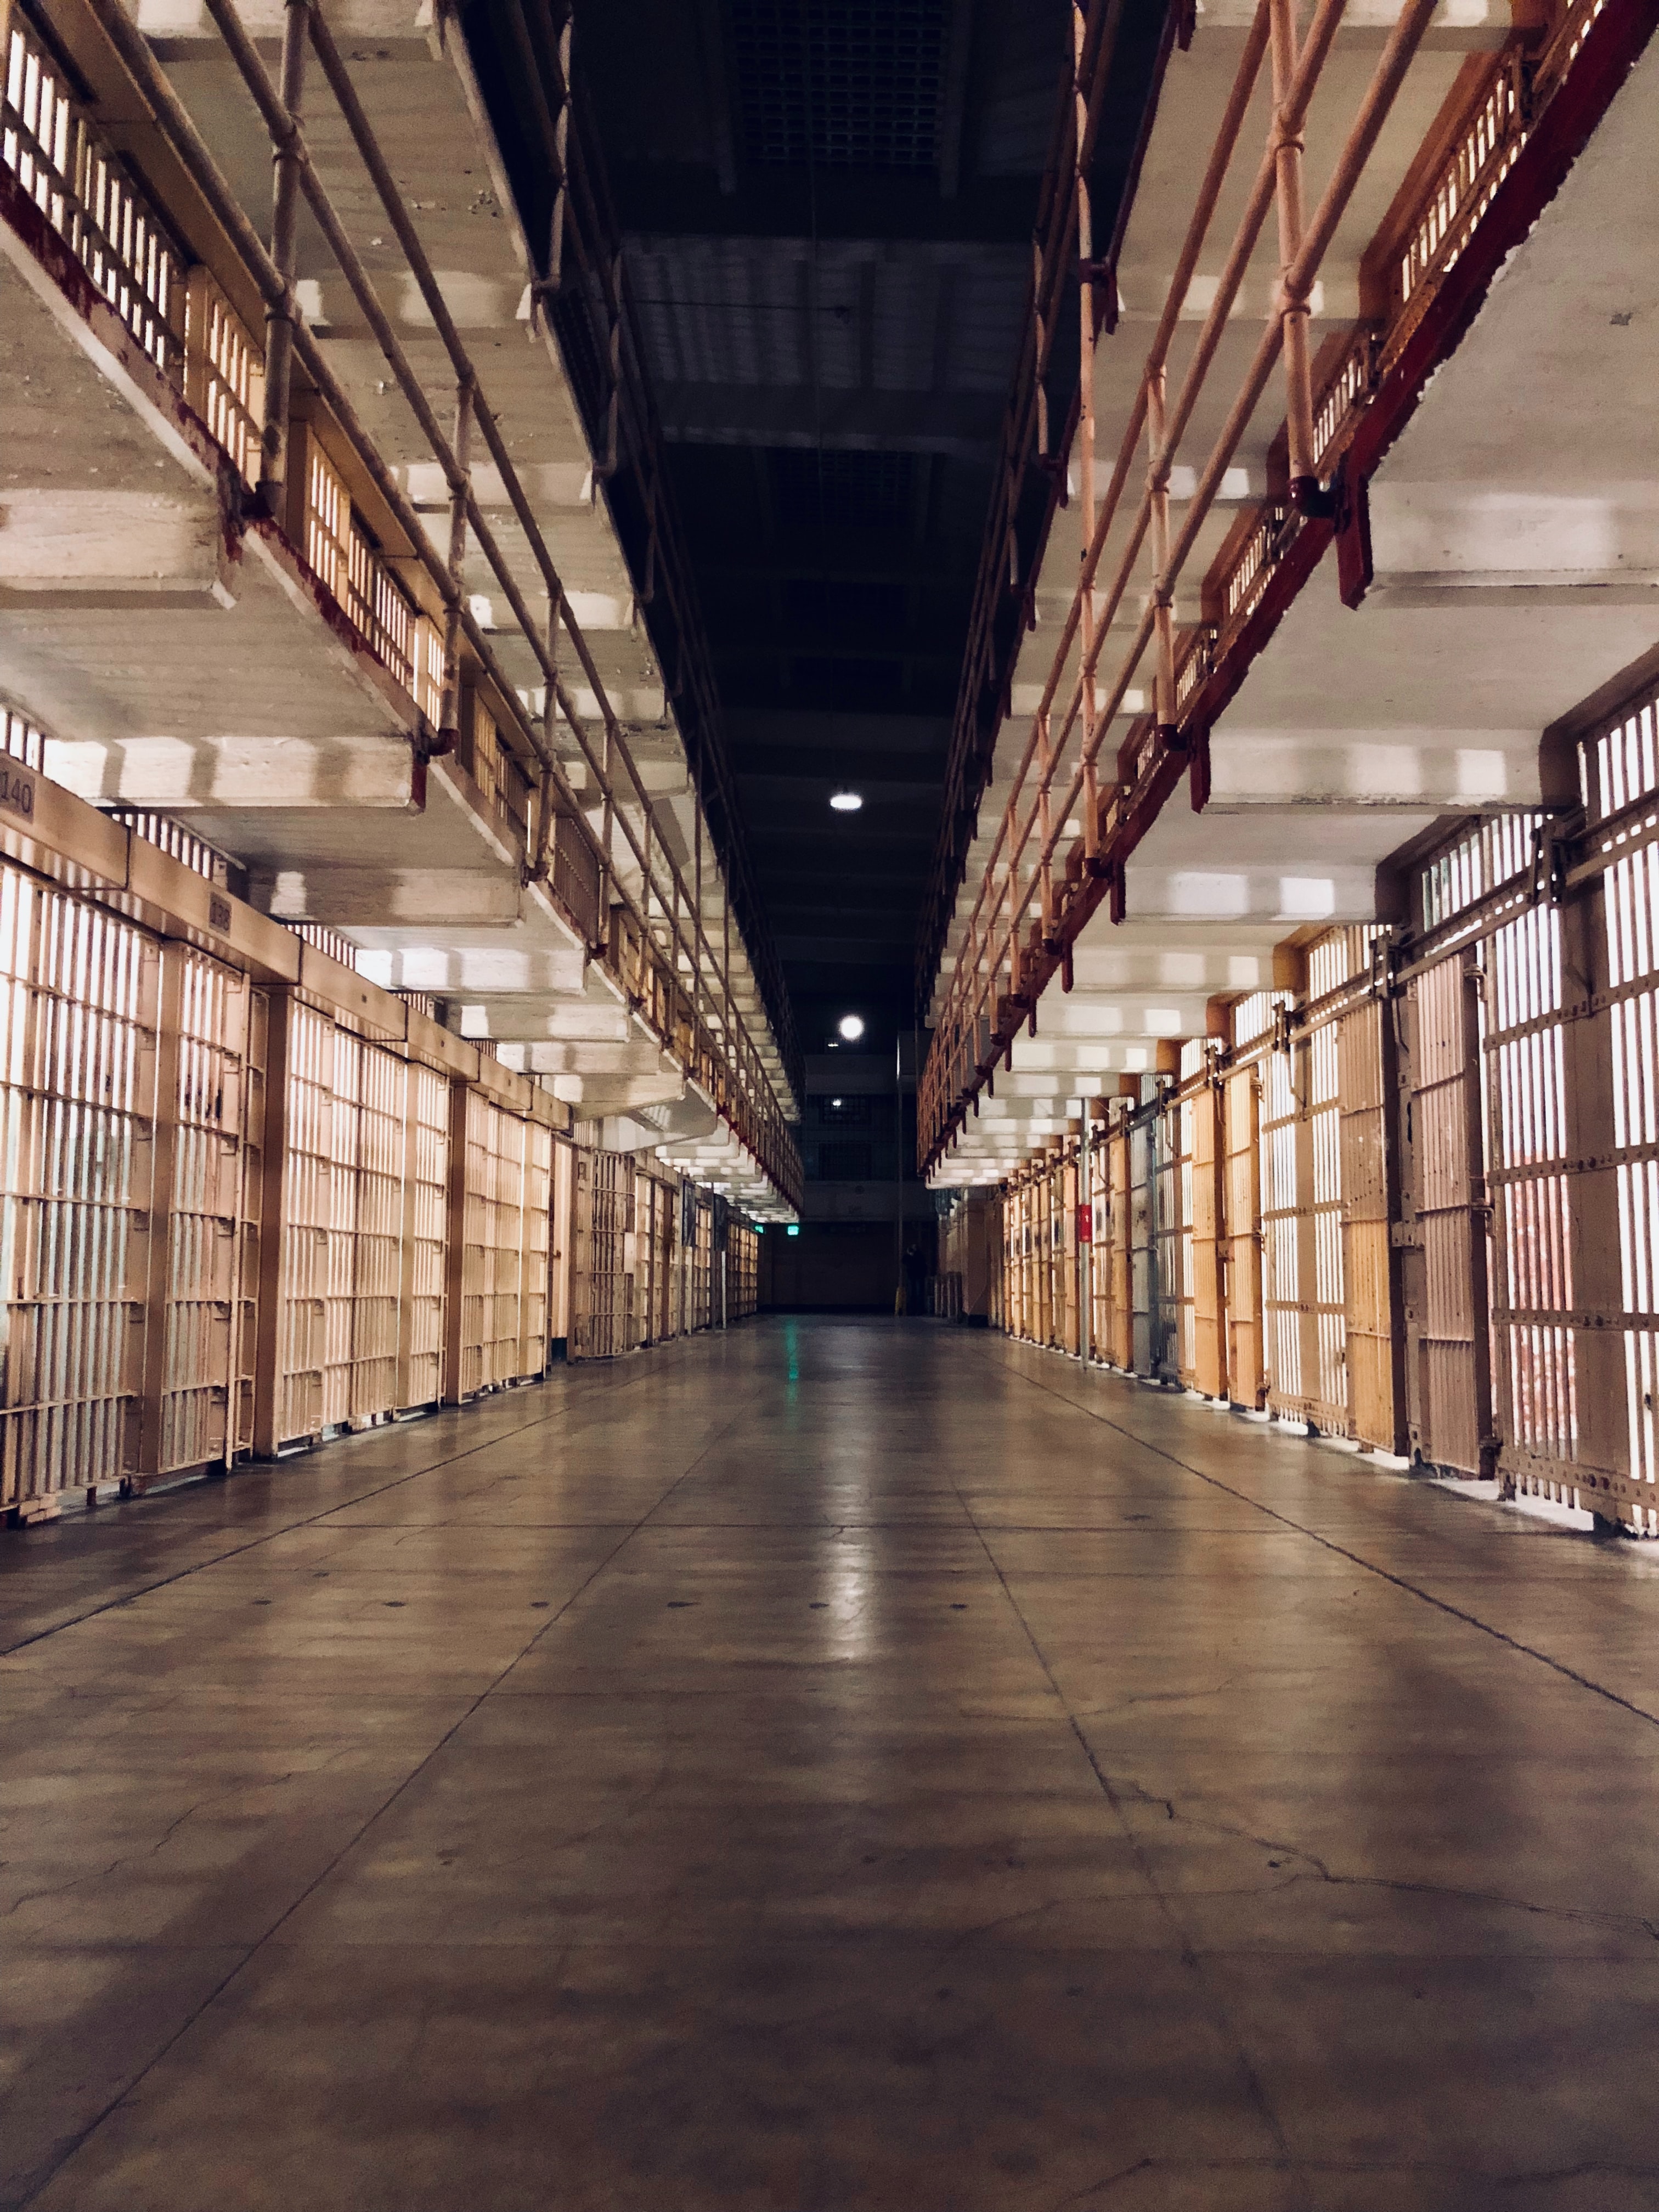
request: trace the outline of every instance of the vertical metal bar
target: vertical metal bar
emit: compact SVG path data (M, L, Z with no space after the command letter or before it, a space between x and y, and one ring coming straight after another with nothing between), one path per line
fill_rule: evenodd
M451 591L446 608L438 752L453 755L459 747L460 678L459 642L465 591L465 566L467 537L467 507L470 493L470 453L477 381L469 374L458 386L453 444L456 471L450 486L450 531L447 554L447 571Z
M693 895L694 908L690 948L694 1022L700 1020L704 1005L702 966L701 955L704 939L702 905L703 866L702 854L702 809L693 790Z
M1045 941L1052 936L1055 922L1051 853L1051 790L1053 760L1048 714L1045 712L1038 716L1038 763L1040 777L1038 802L1039 833L1042 842L1040 897L1040 931Z
M1275 107L1273 125L1276 207L1279 249L1279 308L1282 322L1290 477L1293 502L1303 507L1317 489L1309 354L1308 292L1292 293L1288 285L1303 240L1302 160L1304 147L1301 117L1286 112L1297 60L1294 0L1270 0L1271 61Z
M1077 207L1077 247L1079 267L1079 410L1075 446L1078 460L1082 543L1085 550L1092 542L1097 521L1094 374L1096 335L1099 319L1095 307L1096 276L1091 193L1085 167L1085 149L1088 123L1088 101L1082 73L1087 25L1085 0L1073 0L1074 186ZM1082 592L1079 620L1083 660L1084 836L1085 856L1091 860L1098 849L1098 806L1094 756L1097 713L1094 659L1096 603L1091 580Z
M533 857L526 857L526 879L532 882L545 882L550 876L554 816L554 789L552 772L546 763L554 756L557 710L558 641L562 600L562 594L550 594L546 632L548 663L544 696L543 738L546 758L541 766L538 781L537 810L533 842Z
M568 14L559 34L558 58L561 76L561 98L554 125L554 151L558 170L550 225L547 285L550 293L556 291L562 284L564 231L568 202L568 134L571 102L571 56L574 16Z
M616 473L618 459L618 439L621 378L623 260L619 250L613 258L611 268L612 307L609 342L610 394L607 410L605 459L596 472L608 481Z
M294 287L301 162L301 128L310 0L287 0L281 68L281 99L290 125L285 137L273 140L275 169L270 256L285 286L282 302L267 307L264 402L258 487L268 514L281 523L288 522L286 487L294 331L298 312Z
M1147 374L1146 410L1151 461L1148 477L1154 575L1154 618L1158 657L1154 678L1154 710L1157 724L1166 732L1173 731L1176 722L1172 591L1167 580L1170 545L1169 458L1164 450L1165 413L1165 371L1161 364Z

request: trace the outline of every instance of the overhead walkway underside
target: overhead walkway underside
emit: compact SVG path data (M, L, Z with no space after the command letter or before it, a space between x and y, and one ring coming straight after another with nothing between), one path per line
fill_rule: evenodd
M725 1176L762 1206L794 1180L781 1118L793 1096L641 616L557 344L532 294L532 264L457 35L447 43L394 9L342 17L335 92L312 57L305 110L311 179L339 233L308 205L289 258L301 329L283 478L264 482L260 442L270 284L271 136L256 98L276 96L275 15L250 15L245 70L206 14L139 10L140 39L77 4L55 19L52 47L17 13L3 245L6 509L0 530L0 686L46 732L46 771L95 804L171 813L237 862L263 911L344 939L376 984L442 1002L453 1023L594 1122L682 1104L687 1139L714 1138ZM70 240L76 208L41 147L64 118L66 144L125 156L172 257L165 313L123 308L137 288L117 262L103 297ZM204 323L241 345L240 381L204 356ZM689 1026L733 1073L709 1111L708 1052L684 1047ZM389 163L407 242L377 197L371 163ZM454 483L470 504L455 538Z

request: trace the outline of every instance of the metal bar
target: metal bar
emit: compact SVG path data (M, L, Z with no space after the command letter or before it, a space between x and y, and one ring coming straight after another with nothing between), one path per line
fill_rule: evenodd
M446 609L438 751L447 754L455 752L459 744L460 672L459 649L463 601L470 489L470 447L477 387L473 377L464 377L457 393L452 447L455 468L450 495L450 526L447 567L452 589Z
M285 488L294 335L299 315L293 287L296 259L299 184L304 157L300 131L309 0L287 0L282 57L282 103L287 124L283 135L273 134L275 165L271 258L283 283L279 299L267 301L265 389L258 484L269 514L280 521L286 520Z
M1303 229L1301 119L1290 112L1289 98L1297 58L1293 0L1270 0L1273 80L1276 110L1273 148L1276 173L1276 201L1279 247L1279 310L1283 325L1290 477L1293 498L1301 503L1316 484L1310 374L1308 296L1290 292L1285 280L1301 246Z

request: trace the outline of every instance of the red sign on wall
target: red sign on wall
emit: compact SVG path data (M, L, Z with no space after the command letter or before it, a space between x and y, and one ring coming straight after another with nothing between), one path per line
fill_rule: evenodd
M1092 1243L1092 1204L1084 1204L1077 1206L1077 1239L1079 1243Z

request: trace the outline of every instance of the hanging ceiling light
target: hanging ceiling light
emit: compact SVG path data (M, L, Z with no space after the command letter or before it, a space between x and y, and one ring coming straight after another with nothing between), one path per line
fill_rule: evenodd
M839 812L852 813L860 810L864 802L861 793L850 790L840 790L832 793L829 802L831 809Z

